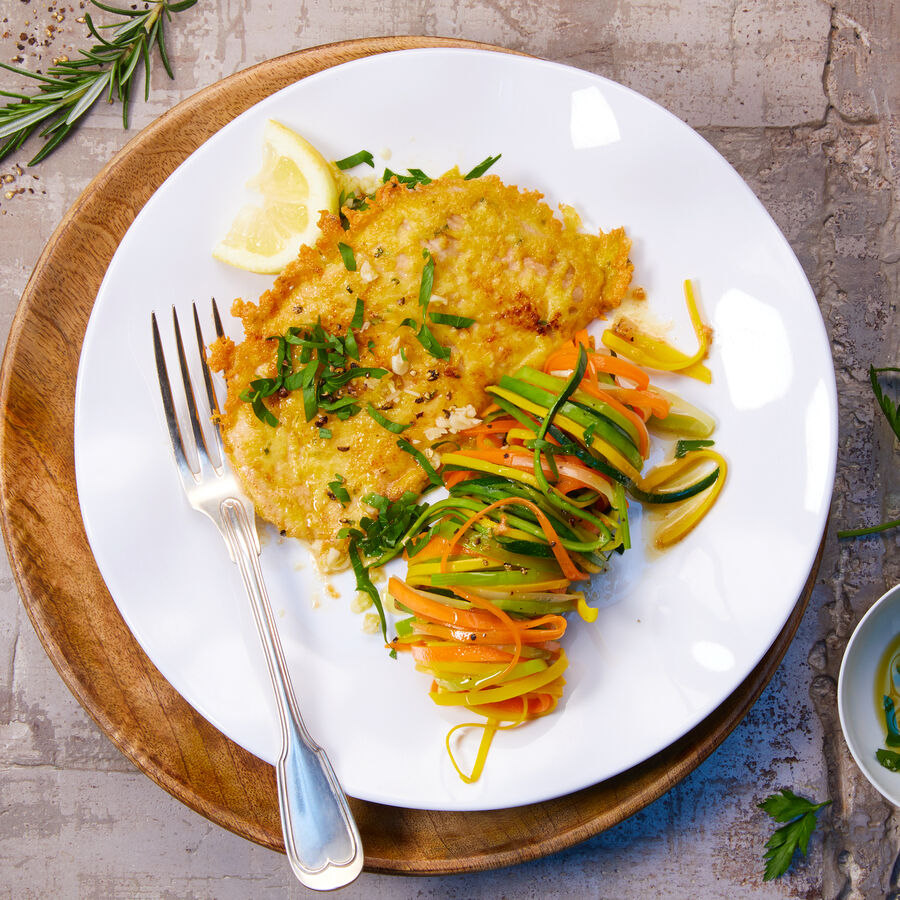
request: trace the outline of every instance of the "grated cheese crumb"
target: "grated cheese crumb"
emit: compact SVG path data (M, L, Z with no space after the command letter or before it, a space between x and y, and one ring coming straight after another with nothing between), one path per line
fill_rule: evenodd
M380 629L380 621L378 616L373 613L366 613L363 620L362 630L368 634L377 634Z
M369 283L375 280L378 276L374 268L366 258L359 267L358 273L360 277L364 282Z
M434 441L446 434L455 434L461 431L479 424L482 420L477 416L475 408L471 404L461 408L453 407L448 411L448 415L438 416L433 427L426 428L424 433L427 440Z
M373 604L369 595L364 592L358 591L351 603L351 611L355 613L361 613L370 608Z
M404 360L400 352L399 351L391 357L391 367L393 372L398 375L406 375L410 368L408 360Z

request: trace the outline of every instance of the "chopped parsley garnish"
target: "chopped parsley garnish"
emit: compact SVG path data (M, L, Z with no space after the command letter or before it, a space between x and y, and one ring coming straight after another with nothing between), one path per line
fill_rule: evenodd
M403 175L386 168L382 177L382 182L386 183L395 177L399 183L411 189L420 184L425 185L431 183L432 179L424 173L421 169L413 168L408 169L409 175Z
M319 438L324 440L332 438L332 430L323 427L318 429L318 434Z
M415 319L408 317L401 322L401 327L408 327L414 330L416 338L430 355L439 359L450 359L450 348L441 345L427 325L428 307L431 298L434 276L434 258L426 248L422 255L426 260L421 279L418 300L419 305L422 310L422 322L418 323Z
M357 298L354 313L350 323L350 329L358 329L362 327L364 318L364 303L361 298Z
M489 169L501 158L502 154L498 154L497 156L491 157L490 156L477 165L468 173L464 177L465 180L471 180L480 177Z
M366 150L362 150L340 160L336 160L334 164L339 169L343 171L354 167L361 164L366 164L374 169L374 158L372 153Z
M383 605L378 591L369 575L369 567L365 566L361 560L356 540L351 539L348 549L348 554L356 580L356 590L368 595L372 601L378 613L384 641L388 644L386 620ZM396 650L391 650L390 657L396 658Z
M430 301L433 288L434 272L434 258L426 248L422 254L426 261L423 270L420 285L418 300L419 305L423 312L423 318L427 310Z
M429 313L429 317L433 323L438 324L447 325L457 329L464 329L469 327L477 321L472 318L452 314L436 313Z
M328 488L330 493L336 500L340 502L342 506L349 502L351 498L347 490L343 485L344 481L343 477L339 474L335 474L335 480L328 482Z
M351 545L355 543L366 557L374 561L372 565L380 565L397 554L402 548L402 540L424 511L428 508L427 504L417 505L418 494L408 490L397 500L393 501L382 495L373 493L363 496L363 503L374 508L377 512L375 518L365 516L360 519L357 527L344 527L338 533L338 538L351 538Z
M368 209L367 199L372 198L366 195L359 197L353 192L346 192L342 191L339 200L339 216L342 227L345 231L349 229L350 225L349 219L344 213L344 209L358 210L360 211Z
M707 447L714 446L714 440L704 440L700 439L694 440L687 440L683 439L677 441L675 452L675 458L683 458L687 453Z
M346 269L351 272L356 272L357 266L353 249L345 243L339 242L337 246Z
M397 442L398 447L411 455L418 463L428 476L429 480L432 485L439 487L443 485L441 478L424 454L407 441L401 438Z
M387 644L386 620L380 596L369 575L370 568L382 565L402 550L404 540L418 522L421 516L428 508L427 504L417 505L418 495L408 490L398 500L392 501L380 494L368 494L362 498L364 503L376 510L375 517L363 516L356 527L343 527L338 533L338 539L349 538L349 557L356 579L356 588L370 597L378 612L384 639ZM361 555L372 561L368 565L364 564ZM396 659L396 651L392 649L390 655Z
M410 424L403 424L394 422L388 419L369 402L366 409L369 416L378 424L394 434L400 434L405 430L410 427Z
M358 299L351 327L343 337L327 333L319 321L313 326L291 327L284 335L273 339L278 341L275 378L255 379L240 396L241 400L251 403L255 414L261 421L273 427L277 426L278 420L263 402L263 398L292 391L302 391L305 417L308 422L321 412L336 415L339 420L345 420L362 411L354 397L342 395L346 385L353 379L371 377L379 379L388 374L384 368L358 366L359 352L352 325L362 317L362 301ZM294 347L299 348L298 360L294 358Z

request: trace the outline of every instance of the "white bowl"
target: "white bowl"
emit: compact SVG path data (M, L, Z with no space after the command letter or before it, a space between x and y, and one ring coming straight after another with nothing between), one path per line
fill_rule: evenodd
M900 632L900 585L896 585L879 599L864 616L851 636L843 657L838 682L838 707L841 726L851 754L867 779L884 797L896 806L900 806L900 772L893 772L880 765L876 758L876 749L885 747L885 730L883 714L875 701L875 678L880 661L888 646Z

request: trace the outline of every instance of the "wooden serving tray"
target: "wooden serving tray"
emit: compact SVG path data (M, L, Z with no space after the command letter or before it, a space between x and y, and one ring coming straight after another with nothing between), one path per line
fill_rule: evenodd
M360 57L401 49L450 46L494 48L463 41L414 37L357 40L313 48L271 60L234 75L185 100L138 135L91 182L51 237L26 287L11 330L0 376L0 488L2 528L20 594L41 642L66 684L115 745L152 779L183 803L233 832L268 847L283 851L273 769L212 728L165 680L142 651L121 618L95 564L81 520L76 491L73 450L74 393L81 345L98 288L117 246L140 209L169 174L206 139L244 110L277 90L320 70ZM566 848L624 820L670 789L713 751L742 719L776 670L801 620L818 567L819 559L787 624L763 660L734 694L700 725L664 751L613 779L556 800L511 809L468 813L412 810L350 800L362 834L368 871L437 874L493 868L539 857Z

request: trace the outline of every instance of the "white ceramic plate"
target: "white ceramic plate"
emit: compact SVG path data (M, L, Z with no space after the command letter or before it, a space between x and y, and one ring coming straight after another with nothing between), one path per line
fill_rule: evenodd
M345 789L358 798L410 807L458 810L517 806L570 792L622 772L665 747L703 719L739 685L774 641L800 594L821 538L831 494L836 451L836 396L829 346L815 299L786 241L746 185L712 148L674 116L637 94L602 78L551 63L481 51L429 49L381 55L329 69L283 90L246 112L207 142L170 177L139 214L109 266L87 330L78 377L75 430L77 480L83 517L100 570L125 620L159 670L196 709L240 745L270 762L276 755L275 713L249 607L219 534L185 502L168 445L151 351L150 312L176 305L187 322L191 301L216 297L226 310L234 296L257 297L270 280L229 269L209 255L244 199L237 188L258 168L264 123L270 116L297 130L333 159L367 147L395 171L416 165L436 174L457 164L465 170L490 154L504 154L494 170L508 182L544 191L550 203L573 203L589 228L625 226L634 243L635 283L644 286L657 318L674 322L670 337L681 347L694 345L680 286L690 276L715 332L712 387L689 382L683 393L718 416L717 445L730 460L729 480L712 514L680 545L664 555L646 553L637 521L636 548L593 584L594 600L604 608L594 626L575 621L566 642L571 662L565 703L558 713L496 738L484 776L475 786L461 784L448 762L442 741L458 714L434 707L426 695L429 682L407 659L393 661L350 609L351 579L335 579L339 597L328 594L299 544L265 534L262 564L280 620L286 652L310 730L327 749Z
M897 585L880 598L866 613L854 631L847 645L840 669L838 689L838 706L841 725L850 751L865 776L882 795L896 806L900 806L900 774L882 767L875 756L878 748L897 750L886 746L884 717L875 694L876 674L882 658L891 643L900 632L900 585Z

